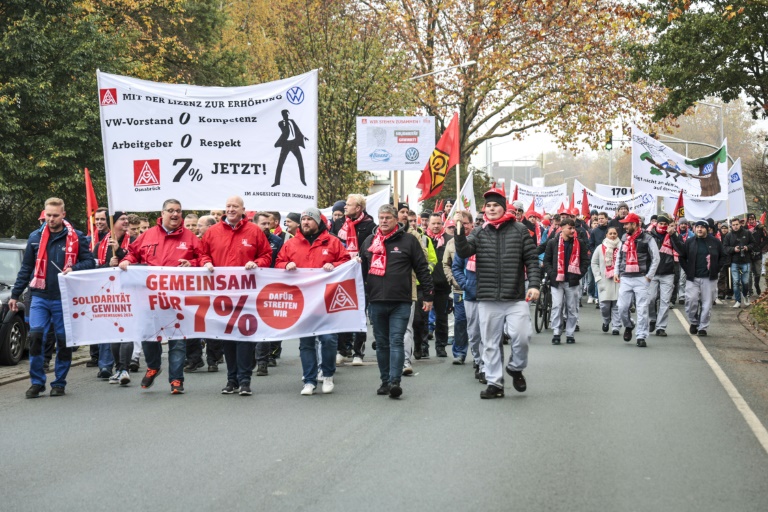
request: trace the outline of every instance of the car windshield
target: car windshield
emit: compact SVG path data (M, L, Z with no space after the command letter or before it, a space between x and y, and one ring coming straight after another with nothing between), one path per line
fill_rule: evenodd
M10 285L14 284L21 265L20 251L9 249L0 249L0 283Z

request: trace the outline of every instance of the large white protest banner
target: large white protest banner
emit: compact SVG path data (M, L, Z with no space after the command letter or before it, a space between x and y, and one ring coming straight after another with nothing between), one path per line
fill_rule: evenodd
M722 146L711 154L697 159L691 159L677 153L667 146L651 137L633 126L631 131L632 149L632 182L635 193L649 193L663 197L678 197L681 190L691 197L709 200L724 200L728 198L727 144L725 140Z
M266 268L247 270L237 267L217 267L213 273L205 269L131 266L126 272L116 268L77 272L59 276L64 320L68 346L129 341L162 341L172 339L207 338L246 341L272 341L339 332L364 332L366 328L364 289L359 263L351 260L329 272L322 269L298 269L294 271Z
M302 75L260 85L224 88L159 83L97 72L103 148L110 211L158 211L167 198L177 198L185 209L219 209L225 204L228 197L239 195L248 203L257 203L260 210L286 210L299 211L317 203L317 107L318 103L317 70Z
M595 188L594 191L599 195L606 197L611 197L616 198L630 196L632 193L632 188L628 186L615 185L601 184L595 184Z
M710 201L693 198L683 194L683 203L686 218L691 221L707 219L722 220L732 217L744 215L748 213L745 194L741 162L739 157L728 172L729 187L728 201ZM677 202L677 198L664 198L663 210L669 213L673 212Z
M454 215L457 211L469 211L474 219L478 219L478 212L475 198L473 180L473 172L470 172L460 192L460 201L453 204L453 205L446 219L452 219Z
M524 206L523 209L527 211L532 201L535 201L534 209L540 213L556 213L561 203L568 203L567 190L567 185L564 183L560 185L545 187L533 187L521 184L511 180L509 185L510 201L513 196L516 185L518 189L518 200L522 202Z
M370 171L385 170L421 171L429 161L430 156L435 147L435 127L434 117L357 117L357 169Z
M657 202L656 197L651 194L645 193L621 197L607 197L599 194L585 186L577 180L574 180L574 202L577 208L581 211L581 207L583 198L583 190L587 190L587 198L590 210L596 210L599 212L606 212L611 216L615 216L620 203L627 203L629 210L643 217L648 222L651 216L657 213Z

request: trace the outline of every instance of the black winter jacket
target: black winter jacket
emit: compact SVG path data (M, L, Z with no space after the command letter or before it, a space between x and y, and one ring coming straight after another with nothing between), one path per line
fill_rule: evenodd
M434 268L432 275L434 288L436 292L446 293L450 293L452 288L445 274L442 263L447 244L454 237L447 234L442 234L443 244L439 248L437 247L438 243L434 238L430 237L434 245L437 257L438 263Z
M425 302L432 302L434 293L432 277L420 241L406 230L404 226L398 225L397 232L385 242L387 258L385 276L377 276L368 273L372 257L369 250L375 236L373 233L363 241L359 255L362 260L362 269L365 282L366 295L369 302L385 301L406 302L412 302L412 271L416 274Z
M544 269L552 286L558 286L560 283L556 281L557 276L558 256L558 247L561 234L559 233L552 239L547 241L547 245L543 262ZM590 262L588 247L579 238L580 246L580 260L579 262L580 274L568 273L567 268L571 253L568 249L568 243L564 244L565 252L566 280L570 286L578 286L582 277L586 275Z
M725 253L729 255L731 263L742 264L751 263L752 259L752 254L759 253L757 246L751 233L746 228L742 227L737 231L730 231L725 237L723 244ZM734 248L745 246L750 250L736 252Z
M477 227L467 237L463 231L463 226L458 226L455 239L456 251L459 257L467 258L476 253L477 300L496 301L513 301L525 299L525 270L527 269L529 288L539 289L541 280L541 271L535 242L524 225L515 221L510 221L501 225L498 229L490 224L484 227Z
M686 280L693 281L695 276L695 271L697 248L696 236L690 236L684 244L677 233L671 234L671 241L676 250L679 254L680 264L686 275ZM709 280L717 280L721 268L724 264L727 258L725 251L721 242L711 235L707 235L706 242L710 257L709 264Z
M675 267L676 263L673 255L663 253L659 250L660 262L655 275L661 276L666 275L670 275L675 273ZM666 237L666 233L662 234L657 232L655 228L650 231L651 236L656 241L658 249L661 249L663 242Z

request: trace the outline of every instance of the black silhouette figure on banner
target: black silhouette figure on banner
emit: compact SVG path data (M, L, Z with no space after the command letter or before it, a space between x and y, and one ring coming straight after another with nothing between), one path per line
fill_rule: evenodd
M297 160L301 180L302 184L306 186L303 161L301 150L304 146L304 141L309 139L303 135L295 120L289 119L289 110L282 110L283 120L278 123L281 130L281 135L273 147L280 147L281 149L274 182L272 187L278 186L280 182L282 170L288 153L293 153Z

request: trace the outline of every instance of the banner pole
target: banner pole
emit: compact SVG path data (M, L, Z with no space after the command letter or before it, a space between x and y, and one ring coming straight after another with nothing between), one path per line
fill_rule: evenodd
M391 174L393 174L393 202L396 209L399 201L398 182L398 171L395 171Z

